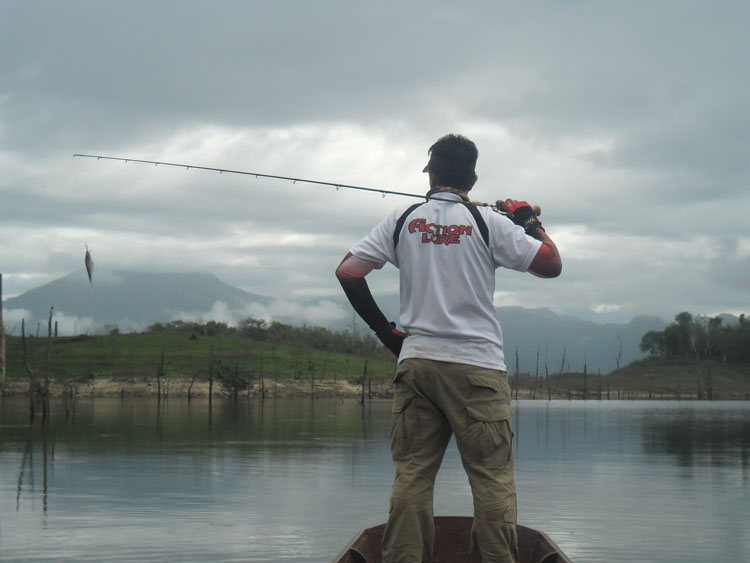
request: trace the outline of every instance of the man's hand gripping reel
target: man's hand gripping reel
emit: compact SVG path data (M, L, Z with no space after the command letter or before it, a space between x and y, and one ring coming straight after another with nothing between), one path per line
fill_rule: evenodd
M542 240L540 232L544 232L542 225L538 218L541 214L541 208L537 205L532 206L525 201L514 200L509 198L505 200L498 200L495 205L490 206L494 210L506 216L516 224L522 226L527 234L537 239ZM477 205L487 206L487 204L471 202Z

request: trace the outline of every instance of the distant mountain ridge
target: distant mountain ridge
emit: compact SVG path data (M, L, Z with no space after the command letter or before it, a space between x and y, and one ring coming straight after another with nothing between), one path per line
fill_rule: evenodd
M250 293L221 282L215 275L204 273L149 273L128 271L96 272L94 283L90 285L84 274L73 273L31 290L19 296L7 299L5 303L6 310L17 309L27 311L32 319L36 321L48 318L50 307L54 306L56 315L61 315L65 318L77 318L92 332L100 332L105 325L115 326L124 331L141 330L154 323L174 320L182 313L210 312L217 302L225 304L228 309L242 308L248 302L267 304L271 299Z
M211 273L150 273L126 271L97 272L91 287L84 272L73 273L5 301L4 306L6 331L19 334L20 319L24 318L29 327L37 323L46 324L50 307L54 305L54 319L60 321L60 334L101 333L116 327L123 332L140 331L155 323L176 320L214 320L231 324L248 317L279 321L289 324L322 326L334 330L352 330L352 311L344 296L313 300L282 301L242 290L224 283ZM638 317L627 323L599 324L572 316L560 315L548 309L527 309L519 307L500 307L498 311L503 329L506 359L509 371L514 373L517 351L521 371L534 373L539 352L539 371L554 373L561 369L582 370L585 362L590 373L607 373L616 368L619 353L621 367L640 357L639 342L648 330L663 330L668 324L655 317ZM387 317L397 321L398 298L391 296L379 300ZM370 330L355 317L354 328L361 333Z
M518 352L520 369L526 372L536 373L537 350L539 354L539 374L545 375L545 365L550 374L558 373L561 369L582 371L585 363L588 373L606 373L623 366L643 356L639 347L643 335L650 330L663 330L669 324L656 317L640 316L633 319L628 323L615 323L599 324L569 316L561 316L547 309L526 309L519 307L504 307L498 309L503 330L506 361L510 372L515 370L515 353Z

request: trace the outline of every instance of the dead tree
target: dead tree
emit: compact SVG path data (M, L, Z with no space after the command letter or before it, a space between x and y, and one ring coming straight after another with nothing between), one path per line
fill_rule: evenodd
M211 344L209 354L209 368L208 372L209 384L209 390L208 394L209 402L209 406L213 405L212 404L213 391L214 375L214 368L213 363L214 365L213 354L213 346Z
M563 354L561 362L560 374L561 376L564 372L564 370L566 355L566 348L564 345L563 350Z
M22 345L24 360L24 365L29 377L29 400L30 398L29 408L31 417L33 417L35 413L35 404L36 384L34 370L33 370L29 361L26 338L25 331L25 319L22 319L21 329L22 337Z
M618 333L617 337L618 343L618 350L615 360L616 358L616 370L619 371L622 357L622 344L620 335Z
M365 400L365 389L367 377L367 360L365 360L361 380L361 392L360 403L364 408Z
M564 345L563 350L563 354L561 362L561 366L559 374L562 377L564 370L566 355L566 348ZM569 379L568 392L568 398L570 401L571 395L570 384L570 380Z
M587 383L587 362L585 354L584 357L584 368L583 373L584 381L583 396L583 400L587 399L588 392Z
M714 392L714 384L712 371L713 355L711 337L713 330L718 324L718 319L711 319L706 322L703 327L703 334L698 333L698 329L695 328L690 339L691 347L694 353L696 362L698 369L697 383L698 391L698 398L702 399L705 393L707 400L713 400ZM703 341L701 346L699 340Z
M277 391L279 371L279 358L275 356L274 365L274 382L273 391L274 399L278 398L277 397Z
M260 392L261 400L265 399L266 392L265 387L264 364L264 359L262 356L260 359Z
M43 420L47 420L49 416L49 398L50 386L51 368L52 370L51 361L52 326L52 319L54 306L52 306L49 313L48 322L47 353L44 385L41 392L43 413Z
M157 401L160 402L162 398L162 385L161 378L165 375L164 368L164 350L162 347L161 351L160 362L157 368Z
M187 398L189 403L190 402L192 398L192 391L195 381L197 377L197 374L194 374L188 387L187 394Z
M4 393L6 378L6 339L3 320L3 310L2 273L0 273L0 394Z

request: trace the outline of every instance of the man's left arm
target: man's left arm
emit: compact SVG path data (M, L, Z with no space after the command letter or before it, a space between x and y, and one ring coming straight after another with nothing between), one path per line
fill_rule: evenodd
M379 265L347 253L336 271L336 275L347 297L355 310L374 332L380 341L398 357L400 353L405 334L395 328L395 324L389 322L376 303L367 283L364 277Z

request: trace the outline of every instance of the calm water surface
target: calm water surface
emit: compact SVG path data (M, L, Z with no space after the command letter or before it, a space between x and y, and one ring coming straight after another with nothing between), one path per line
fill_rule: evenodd
M387 442L390 402L377 400L362 408L352 400L294 400L209 404L173 398L159 406L154 400L79 400L74 416L55 403L48 427L43 428L39 417L30 424L25 399L0 399L0 561L181 561L328 562L359 529L385 521L393 472ZM575 562L750 562L750 403L522 401L514 404L519 522L546 531ZM452 442L437 481L435 514L471 515L469 486Z

